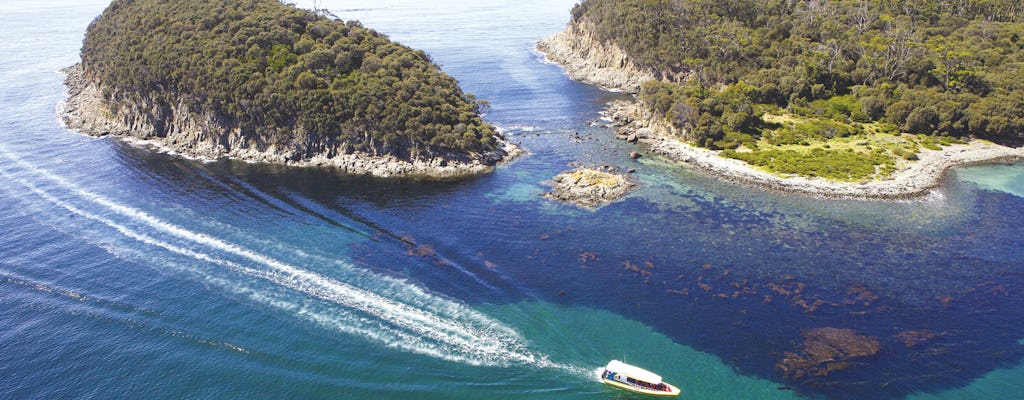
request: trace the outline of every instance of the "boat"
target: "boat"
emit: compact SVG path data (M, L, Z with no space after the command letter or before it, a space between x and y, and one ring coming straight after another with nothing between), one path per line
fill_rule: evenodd
M602 382L606 384L633 392L651 395L664 396L678 396L680 393L680 389L668 383L662 381L662 377L647 370L616 360L612 360L607 365L601 375Z

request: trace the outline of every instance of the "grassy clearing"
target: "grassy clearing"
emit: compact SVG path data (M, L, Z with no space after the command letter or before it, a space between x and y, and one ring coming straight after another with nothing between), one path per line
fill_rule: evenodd
M767 126L761 133L760 139L745 139L740 148L723 150L722 156L741 160L770 172L784 176L820 177L837 181L858 182L886 179L896 170L917 159L921 149L939 150L944 146L964 142L956 138L920 135L900 134L894 125L880 122L858 122L853 119L860 109L847 109L856 105L840 100L826 103L812 104L793 113L766 113L761 117Z

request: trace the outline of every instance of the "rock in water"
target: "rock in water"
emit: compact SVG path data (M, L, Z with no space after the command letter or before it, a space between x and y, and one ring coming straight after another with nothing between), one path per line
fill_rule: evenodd
M776 366L782 370L785 376L797 379L808 377L824 377L833 372L849 368L858 364L852 360L875 355L882 349L880 343L877 339L861 334L853 329L846 329L826 327L808 330L801 333L804 340L801 354L786 352L784 358Z
M587 168L583 168L564 172L556 176L552 180L554 190L543 195L548 198L573 204L586 208L596 208L622 198L636 187L635 182L625 176Z

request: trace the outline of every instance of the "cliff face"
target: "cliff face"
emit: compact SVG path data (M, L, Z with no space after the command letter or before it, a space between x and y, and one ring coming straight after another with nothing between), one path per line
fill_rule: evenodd
M520 149L502 139L497 150L475 155L445 155L432 158L407 160L388 155L378 156L348 150L346 143L303 132L299 129L271 138L245 132L231 121L225 121L200 110L196 106L180 100L172 104L163 104L150 98L135 99L113 106L103 99L103 90L111 90L96 80L89 77L80 64L65 69L68 96L60 108L60 117L67 128L92 136L114 136L135 139L145 144L191 157L206 159L228 158L249 161L301 166L330 166L352 174L365 174L382 177L415 176L434 178L450 178L488 172L496 165L521 153Z
M565 29L538 42L537 48L550 60L563 66L570 77L577 80L593 84L609 89L632 93L638 93L642 82L655 79L653 72L639 67L631 61L625 51L613 43L602 42L595 37L593 25L584 18L570 22Z

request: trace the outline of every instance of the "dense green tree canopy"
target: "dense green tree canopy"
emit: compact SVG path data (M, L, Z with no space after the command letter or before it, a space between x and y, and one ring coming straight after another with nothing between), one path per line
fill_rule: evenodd
M354 21L342 22L272 0L115 0L89 27L81 55L87 75L105 85L104 95L113 106L145 98L166 105L184 101L198 112L211 113L219 120L269 144L299 140L325 140L345 144L348 150L413 158L487 151L497 147L494 128L480 119L478 104L471 95L463 93L454 79L441 72L425 53L402 46Z
M857 99L844 118L889 122L906 132L959 136L973 135L1002 142L1019 143L1024 139L1024 32L1024 5L1018 0L585 0L573 9L573 20L591 23L599 39L620 45L638 65L652 70L663 82L646 84L640 95L642 101L690 133L701 144L723 140L730 132L758 133L757 104L799 108L817 100L852 94Z

